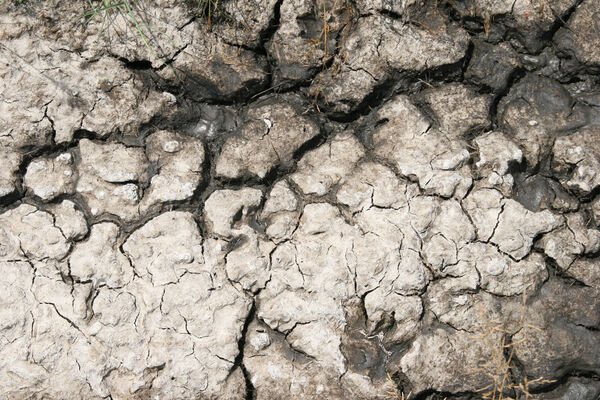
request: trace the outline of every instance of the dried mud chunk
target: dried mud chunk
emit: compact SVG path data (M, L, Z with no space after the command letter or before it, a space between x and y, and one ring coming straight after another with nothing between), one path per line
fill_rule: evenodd
M460 331L446 330L438 328L418 336L400 362L401 369L411 382L413 393L417 394L429 389L444 392L459 392L476 391L492 383L495 376L499 379L501 371L489 371L492 375L488 376L488 372L480 369L481 365L494 356L494 348L478 339L480 335ZM501 349L501 338L499 334L495 334L491 343Z
M576 287L552 279L543 287L540 295L528 309L527 324L513 338L515 354L523 366L525 374L530 377L541 377L545 379L559 379L570 372L576 370L597 373L600 369L600 334L596 331L600 325L600 306L598 288Z
M340 343L340 337L338 333L331 334L331 327L320 323L309 323L306 330L325 329L310 335L297 335L291 344L284 335L272 331L264 325L255 321L250 324L244 351L245 364L252 383L256 390L256 398L265 400L280 397L282 393L288 393L300 399L376 398L383 397L392 390L393 384L384 376L374 376L377 372L368 371L369 367L377 368L378 358L371 357L376 345L369 349L367 343ZM364 370L355 370L356 362L366 364ZM330 333L322 343L313 339L323 337L324 332ZM342 353L347 352L343 359L339 359L340 353L336 345L341 347ZM340 361L343 361L343 372L338 369ZM305 325L298 325L296 329L302 330ZM293 330L289 337L294 336Z
M256 391L256 400L266 400L280 397L282 393L286 393L296 398L324 399L339 398L343 395L343 387L339 383L339 372L332 368L322 365L316 360L292 348L286 341L281 334L274 333L256 322L252 322L248 329L248 337L245 343L244 354L244 363L249 374L250 379ZM315 374L316 369L319 373Z
M394 164L401 174L408 177L416 177L422 189L446 197L452 197L463 198L472 183L471 173L466 163L470 156L465 143L461 140L449 138L439 131L432 129L423 114L404 96L398 96L383 107L379 114L381 119L388 120L373 133L373 143L376 155Z
M356 211L367 210L374 206L382 208L390 208L397 209L407 206L406 191L407 189L405 183L400 180L391 169L380 164L372 162L364 162L357 165L354 170L345 180L336 193L336 197L339 202L348 206L351 210Z
M88 232L88 226L83 212L76 208L74 203L68 200L64 200L63 202L50 208L50 212L54 215L55 224L62 232L66 239L71 240L81 240Z
M14 151L9 148L3 148L0 152L0 165L4 166L0 170L0 198L10 194L16 190L18 179L17 173L23 156L18 151Z
M380 235L383 229L378 227L372 233L346 223L336 207L325 203L313 203L305 206L298 227L290 239L276 248L272 254L271 279L258 296L257 316L271 328L285 334L291 347L311 356L321 364L323 369L334 371L337 376L341 376L343 363L336 342L342 336L348 318L345 309L345 302L376 288L382 280L387 279L386 288L380 293L389 293L397 280L408 284L408 280L416 280L411 284L421 287L426 285L427 279L421 282L417 276L399 275L404 273L404 268L399 269L400 260L398 254L402 236L395 238L390 228L390 236ZM389 341L400 341L412 335L421 313L413 300L408 302L415 310L402 317L398 310L398 331L389 337ZM368 390L360 371L352 371L352 384L361 390ZM402 216L389 221L383 216L378 220L381 225L387 224L391 227L397 221L402 221ZM379 296L369 300L375 311L386 296ZM326 335L315 335L314 330L330 332ZM370 221L374 218L369 215L364 218ZM387 311L392 315L396 309ZM417 296L409 299L418 301ZM380 248L385 244L385 252Z
M509 80L514 71L521 66L517 54L508 43L501 43L497 45L490 44L480 40L474 40L474 48L471 60L465 74L466 79L478 85L484 85L498 92L504 89L509 84Z
M121 392L130 393L147 392L148 396L171 397L174 393L183 398L196 398L201 395L210 398L239 398L239 392L244 390L243 378L236 374L229 374L232 364L238 353L238 344L243 326L243 321L249 311L251 302L230 285L220 280L209 270L199 273L187 273L177 281L162 287L154 286L147 277L137 277L123 290L100 289L93 302L94 319L89 329L94 337L107 344L104 354L108 355L120 369L102 377L102 387L113 394Z
M381 334L384 344L388 346L404 342L416 335L420 327L419 321L423 312L423 305L421 299L417 296L404 296L393 293L387 293L383 290L377 289L366 295L364 302L367 316L369 334Z
M47 109L47 102L51 100L54 94L52 88L46 87L47 83L41 78L32 78L30 74L20 69L9 68L10 65L19 65L23 63L18 56L8 51L3 51L0 55L0 75L3 79L0 84L0 88L4 101L0 102L0 142L3 147L15 150L24 146L32 146L49 144L53 133L52 122L44 115ZM12 46L4 44L9 50Z
M379 15L372 15L359 20L350 33L334 62L340 68L330 68L317 75L310 88L311 92L322 100L323 106L336 113L347 114L359 107L378 87L385 84L396 71L413 71L418 72L459 61L465 54L468 44L468 33L453 24L443 25L436 31L425 30Z
M76 179L71 153L63 153L56 157L52 158L41 158L33 160L28 166L24 178L24 185L36 195L44 200L50 200L61 194L69 194L74 192Z
M135 183L119 184L113 184L105 181L93 175L81 174L76 189L83 197L86 201L92 216L98 216L104 213L116 215L125 221L132 221L139 218L139 205L140 197L139 188Z
M243 47L231 46L216 36L204 33L199 35L197 30L205 30L199 26L200 20L190 24L190 29L183 32L184 40L181 51L172 62L172 68L163 68L159 73L161 77L172 85L182 87L187 97L200 101L232 101L249 98L254 94L260 92L268 82L268 67L265 57Z
M266 233L271 239L277 243L290 238L298 223L299 212L298 208L298 200L286 180L283 180L276 183L269 194L262 211L260 218L266 226Z
M283 212L272 216L266 230L266 233L273 242L278 243L286 240L290 238L298 223L299 212Z
M493 234L490 239L490 242L496 244L500 250L518 260L524 258L529 252L532 246L534 238L541 233L547 233L560 226L563 222L562 217L554 215L548 210L540 212L534 213L526 209L522 205L511 199L507 199L503 201L502 210L498 218L496 227Z
M493 189L480 189L473 192L462 202L477 229L477 235L480 240L496 244L501 251L518 260L524 258L529 252L533 243L533 239L542 233L547 233L559 227L563 222L563 218L553 214L549 211L535 212L530 211L514 200L504 198L501 193Z
M61 274L66 274L69 270L61 265L61 269L65 272L61 272L55 267L52 269L39 265L37 266L46 269L43 274L37 273L32 285L32 290L37 301L41 304L51 304L56 310L62 316L70 320L78 326L84 326L86 317L88 313L88 309L86 301L92 293L92 283L76 281L73 285L65 283L61 278Z
M472 243L460 249L458 256L459 260L458 264L466 264L456 269L475 268L480 276L480 284L483 289L493 294L501 296L512 296L524 293L535 293L547 278L548 274L543 257L536 253L530 255L518 262L503 254L493 245L481 243Z
M261 292L258 297L260 300L260 308L257 310L259 318L272 329L276 330L282 333L287 333L298 323L306 323L320 319L329 319L330 322L340 326L344 324L344 317L342 308L338 301L328 294L319 292L310 294L305 291L295 290L297 291L288 290L278 291L274 290L276 282L272 284L268 284L266 289ZM264 291L274 291L268 294ZM278 281L283 279L277 277Z
M600 65L600 26L597 19L600 15L600 5L595 1L583 1L577 8L564 27L559 30L554 39L562 50L575 56L581 62L589 66L596 66Z
M340 302L354 295L354 273L351 269L354 262L349 267L347 257L352 247L352 238L358 239L358 230L346 224L335 207L328 204L310 204L305 206L300 225L290 242L278 248L273 255L272 277L265 290L260 293L261 305L257 311L260 318L273 328L283 332L290 330L297 323L309 322L331 317L330 323L337 321L341 324L344 319ZM347 239L340 242L341 235ZM292 291L292 288L302 289ZM284 304L294 305L289 307Z
M342 180L348 175L360 158L364 156L365 150L356 137L346 131L337 135L330 141L322 145L318 148L307 153L298 163L297 171L290 176L291 181L300 187L303 193L308 194L315 194L319 196L325 195L331 188Z
M286 181L282 180L275 184L270 192L263 208L263 215L268 215L283 211L293 211L297 209L298 201L294 193Z
M129 70L118 61L107 57L87 66L85 59L75 59L63 73L53 72L57 81L68 82L71 89L71 96L56 95L48 106L48 114L55 122L56 142L67 142L71 140L76 130L81 129L96 133L99 138L118 132L135 136L139 136L139 126L150 121L156 115L162 112L166 114L173 105L168 96L163 93L149 88ZM57 60L57 64L64 68L62 63ZM52 65L53 70L62 70Z
M204 149L203 144L200 140L165 131L159 131L148 137L146 141L146 153L150 162L156 163L159 172L151 178L149 188L145 194L142 203L142 209L158 203L173 201L181 201L191 198L202 180L204 157Z
M241 284L244 289L254 292L265 287L265 285L270 278L270 255L276 246L270 241L259 238L255 231L247 225L236 232L244 236L241 238L242 244L227 254L226 259L226 268L227 274L230 280Z
M482 290L475 292L476 288L466 286L463 277L449 277L431 283L423 300L427 309L431 311L439 321L459 331L465 331L471 333L487 333L494 327L502 327L509 331L519 330L522 311L522 297L501 297Z
M119 245L118 241L119 229L115 224L109 223L100 223L92 226L90 236L85 242L78 243L75 247L69 259L70 271L74 278L80 281L92 281L96 284L105 284L110 288L121 287L130 282L133 277L133 269L128 260L119 250Z
M456 244L459 249L475 239L475 231L474 227L458 201L452 199L440 202L439 208L425 237L429 237L437 235L442 235L449 240Z
M339 42L345 31L351 27L351 22L348 8L349 3L341 1L321 0L316 1L304 0L286 0L281 3L280 12L280 24L272 39L267 46L267 50L276 63L276 68L274 72L274 85L290 85L296 82L308 79L326 65L334 55ZM326 39L322 34L327 30Z
M6 49L0 53L0 91L4 100L0 104L0 142L4 148L11 148L15 150L23 146L49 144L53 133L52 123L45 115L47 108L47 103L51 100L56 89L50 85L41 77L36 74L32 74L26 62L37 58L37 51L33 49L33 41L21 39L16 42L6 40L2 42ZM2 27L12 25L13 19L7 14L3 14L8 18ZM1 31L0 38L5 33ZM21 68L14 68L14 66L21 66ZM22 51L15 51L17 48ZM14 25L22 25L18 23Z
M200 100L231 100L250 97L267 83L266 58L245 47L255 45L256 37L261 35L259 26L270 20L269 13L274 12L273 8L267 10L264 3L257 4L254 13L261 9L260 21L245 21L238 25L241 12L239 8L233 12L233 19L222 24L216 23L213 30L212 21L218 22L218 15L211 20L211 29L207 29L206 18L196 18L194 8L173 0L161 0L132 8L132 14L140 26L133 26L129 13L115 17L108 26L100 16L89 20L81 45L91 59L101 53L109 53L128 60L149 60L148 68L170 85L182 87L188 96ZM236 1L219 4L219 10L224 12L249 5ZM233 31L236 25L249 31L242 34ZM214 4L210 3L211 12L216 12ZM254 28L255 22L260 24Z
M475 239L475 229L459 204L456 200L448 200L441 203L433 220L427 232L423 237L423 244L421 253L425 261L430 267L436 276L441 276L450 275L454 276L463 275L456 268L458 260L458 250L470 242Z
M518 1L508 0L469 0L459 6L462 13L473 15L473 13L483 20L487 19L494 25L496 16L502 16L507 19L506 25L514 30L511 34L523 46L530 52L534 53L542 49L546 42L542 37L546 32L551 31L554 24L566 16L573 5L577 4L577 0L550 0L542 5L536 0L522 0Z
M216 171L217 175L228 178L238 178L247 175L263 178L277 165L287 165L291 163L294 152L306 142L319 134L319 127L307 117L297 113L293 107L287 104L270 105L253 107L247 112L246 121L241 129L240 135L227 139L216 162Z
M161 308L164 315L162 325L169 325L181 333L188 333L200 339L200 342L212 348L215 354L220 356L226 360L233 360L238 353L237 342L240 336L243 321L249 310L249 301L229 284L216 288L210 273L205 273L198 274L188 274L180 279L176 285L168 285L165 289ZM218 357L214 356L216 362Z
M522 150L511 140L501 132L489 132L474 139L474 143L478 150L479 160L475 164L479 174L487 178L487 182L490 186L499 188L504 193L508 195L511 191L514 183L514 179L512 175L508 173L509 167L513 164L519 164L522 162L523 154Z
M258 207L262 199L263 195L260 190L251 188L246 188L238 190L228 190L230 189L216 191L210 195L205 204L204 213L212 233L219 236L226 237L231 237L235 235L234 219L240 211L244 217L248 212L250 208Z
M18 207L0 215L0 254L1 258L12 258L21 259L25 257L40 260L48 259L61 260L68 252L71 246L59 228L55 226L53 216L46 212L39 210L35 207L27 204L23 204Z
M512 87L509 93L498 105L500 123L503 131L519 145L523 152L529 168L534 169L551 150L554 137L566 134L585 125L587 121L586 108L575 102L566 89L557 82L549 78L529 74L522 79Z
M460 138L467 133L473 131L483 131L488 128L491 122L489 118L489 111L492 98L488 95L479 95L468 87L461 84L449 84L432 89L428 89L419 96L433 111L440 125L439 130L453 138Z
M590 253L593 254L600 250L600 232L596 229L589 229L586 225L584 216L580 213L566 215L566 222L565 226L544 235L535 246L544 250L545 254L554 259L559 267L564 270L568 270L575 260L581 255Z
M596 259L587 259L583 258L574 261L566 271L567 275L588 286L598 289L600 289L600 260Z
M14 342L28 350L28 355L19 357L19 351L5 347L6 351L3 355L3 361L1 385L4 394L11 393L10 397L20 398L25 394L34 394L41 395L51 398L63 398L73 396L92 399L103 397L96 392L92 386L97 387L94 374L87 369L85 352L92 353L101 349L96 345L87 345L85 337L74 329L67 321L58 315L55 308L50 304L44 304L37 306L32 306L25 315L36 322L31 326L26 336L29 342L27 346ZM86 377L86 371L91 373ZM78 362L82 370L78 368Z
M575 191L582 195L588 194L596 189L600 184L600 151L597 146L598 140L600 137L600 129L587 129L570 135L557 138L554 144L553 151L554 155L553 164L553 170L559 175L567 174L566 178L561 179L561 183L567 188Z
M28 262L8 261L0 261L0 271L3 277L0 283L0 302L3 310L0 314L0 319L2 339L0 342L0 354L10 349L10 343L14 341L23 341L23 339L29 340L26 331L31 324L29 310L35 300L30 290L31 283L35 273ZM0 382L8 382L1 379ZM0 370L5 370L1 366Z
M419 206L417 202L409 207L398 210L372 208L356 214L356 224L363 233L363 239L358 241L354 245L354 257L347 257L356 272L356 290L362 295L379 287L386 293L392 291L400 295L413 295L421 293L431 278L429 271L423 262L423 258L419 251L422 243L411 222L411 212L419 212Z
M212 19L213 30L217 36L221 37L225 42L250 47L258 47L274 16L278 0L236 0L222 3L210 7L217 7L217 12Z
M61 37L55 33L46 36L56 38L49 41L32 36L31 32L37 32L45 27L40 22L40 14L35 17L33 12L27 16L28 32L17 38L5 41L6 51L0 54L1 65L11 65L19 67L5 70L0 66L0 75L4 75L3 81L12 83L10 87L0 88L8 102L0 103L0 111L10 128L15 146L49 144L51 139L57 144L71 141L76 131L83 129L102 137L118 132L137 136L140 124L148 122L157 113L168 110L172 104L162 93L150 89L117 59L99 55L87 58L81 55L76 43L79 29L75 25L76 15L68 18L69 12L64 12L63 24L54 24L56 29L73 28ZM59 11L54 7L41 12L52 20ZM81 15L81 4L70 3L73 11ZM65 38L69 38L68 43L57 44Z
M336 207L326 203L306 204L294 241L297 254L296 261L304 276L304 285L307 290L328 293L335 293L335 297L342 299L346 298L354 293L353 275L349 266L346 256L352 245L351 240L340 241L336 239L342 235L351 238L357 238L358 230L345 223Z
M392 21L384 17L364 32L365 34L373 33L373 28L377 27L381 29L382 43L376 48L379 53L393 69L404 71L419 71L457 62L464 56L469 42L468 34L461 28L451 23L439 24L435 29L427 30L416 29L408 25L403 24L396 20Z
M394 128L402 132L413 132L418 135L425 133L431 126L431 124L422 112L411 102L407 96L397 96L392 99L381 107L377 112L377 117L379 121L386 123L394 123Z
M91 212L94 216L107 212L118 216L126 221L130 221L139 217L139 204L140 196L138 183L147 182L149 164L142 148L129 148L119 143L98 144L86 139L79 141L79 148L81 160L78 166L79 179L76 186L77 192L81 194L87 202Z
M147 351L147 365L163 365L164 368L152 382L152 393L161 398L168 398L174 395L183 398L192 398L205 397L215 399L223 396L227 398L239 398L239 391L244 388L243 377L238 374L230 374L233 363L239 353L238 342L241 336L245 319L252 303L229 284L216 283L209 272L203 273L191 273L181 277L177 283L165 286L162 300L160 317L157 324L153 325Z
M202 249L202 240L195 221L189 213L174 211L159 215L134 232L123 245L123 249L132 261L136 274L151 280L156 286L176 282L186 273L200 273L205 270Z
M300 351L315 359L320 363L332 367L340 374L344 372L345 366L345 360L340 350L341 338L337 329L333 329L326 321L316 321L298 325L293 330L286 335L286 339L292 348Z
M84 139L79 142L79 148L81 160L80 167L83 173L93 174L107 182L114 183L121 183L131 181L141 181L147 179L148 162L142 149L136 148L129 148L124 145L115 143L103 144L97 144L87 139Z
M479 150L479 160L475 165L480 169L489 169L497 174L501 176L505 175L508 171L511 162L521 163L523 154L519 147L501 132L490 132L473 139Z
M166 60L173 57L184 41L184 34L196 30L185 23L192 17L192 10L173 0L156 0L154 3L140 4L130 8L131 14L113 16L110 24L106 24L103 13L99 13L88 18L86 28L73 38L74 44L82 47L90 58L104 52L133 61L144 60L150 64L144 67L148 69L157 68L163 65ZM62 32L63 34L59 36L62 42L66 42L66 32ZM136 28L131 18L135 19L141 25ZM70 12L81 12L81 6L77 9L71 8ZM73 18L73 24L79 22L77 18ZM66 25L63 29L75 29ZM151 32L162 32L156 36Z

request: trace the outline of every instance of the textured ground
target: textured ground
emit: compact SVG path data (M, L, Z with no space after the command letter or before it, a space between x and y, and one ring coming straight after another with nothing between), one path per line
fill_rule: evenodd
M128 19L113 13L83 26L79 17L89 6L88 1L30 1L17 5L5 0L0 7L0 399L397 399L476 399L495 379L525 386L541 400L597 400L600 395L600 1L595 0L337 0L223 0L220 4L228 18L211 20L212 30L194 8L175 0L141 1L136 11L150 42L147 47ZM505 396L520 396L508 387Z

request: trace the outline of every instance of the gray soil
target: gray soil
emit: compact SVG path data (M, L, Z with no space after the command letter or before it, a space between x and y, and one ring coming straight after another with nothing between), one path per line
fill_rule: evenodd
M82 23L88 0L0 2L0 399L484 399L599 400L600 392L600 0L221 0L209 23L198 7L180 0L130 1L141 35L129 16L112 11Z

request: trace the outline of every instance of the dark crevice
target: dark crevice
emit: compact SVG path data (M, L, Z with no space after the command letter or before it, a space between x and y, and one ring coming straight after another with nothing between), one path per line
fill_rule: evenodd
M251 308L245 320L244 324L238 344L238 354L235 359L230 374L237 368L239 367L244 377L246 387L245 400L254 400L256 397L256 390L252 382L251 377L244 364L244 349L250 323L254 320L256 312L256 303L253 301Z
M262 54L266 55L266 43L271 40L271 39L279 27L280 25L281 13L280 11L283 0L278 0L275 4L273 11L273 15L266 29L260 32L260 49L262 49Z
M382 104L387 98L391 97L395 90L395 86L399 81L399 79L395 77L390 77L383 81L374 88L369 95L364 98L361 103L354 107L349 103L349 107L353 107L351 112L345 113L333 112L329 114L329 118L334 121L344 123L348 123L356 121L359 117L367 115ZM322 107L327 113L327 106Z
M555 15L555 20L549 30L542 34L541 40L546 43L550 43L559 29L564 26L569 20L578 7L582 4L584 0L577 0L574 5L567 10L562 16Z
M129 60L123 57L119 57L119 59L125 66L127 68L134 71L139 71L152 69L152 62L149 60Z
M11 205L16 204L23 197L22 192L21 194L19 190L13 190L12 192L0 197L0 212L4 212L6 208L7 208Z
M73 140L77 141L81 139L91 139L89 140L99 139L99 137L95 132L83 129L79 129L75 131L73 136Z
M473 392L458 392L454 393L450 392L437 391L432 389L429 389L409 397L410 400L442 400L446 399L449 400L453 399L458 400L477 400L481 399L481 393Z
M556 379L547 382L543 385L531 389L530 392L533 395L548 393L552 392L565 386L574 378L579 378L597 382L600 381L600 375L593 372L587 371L571 370L560 377ZM600 400L599 398L594 400Z
M398 20L404 22L408 21L408 16L400 14L397 13L392 10L388 9L380 9L382 10L378 10L378 13L382 15L391 19Z
M562 268L557 265L556 261L544 253L538 252L544 257L544 261L546 265L549 270L551 276L558 278L566 283L567 285L575 287L587 287L587 285L568 275Z
M489 116L492 123L492 129L498 129L500 126L499 122L498 109L499 104L508 94L513 86L522 78L526 75L525 69L521 68L517 68L510 74L507 81L507 85L495 95L490 106Z

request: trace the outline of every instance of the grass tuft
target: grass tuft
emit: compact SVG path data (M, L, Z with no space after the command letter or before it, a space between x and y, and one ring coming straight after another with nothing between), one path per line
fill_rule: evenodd
M207 21L208 25L208 30L212 32L212 26L213 18L218 15L222 15L223 13L219 7L219 0L199 0L198 7L201 17Z
M530 380L525 376L520 382L516 380L513 371L513 367L515 356L515 345L519 344L512 339L513 333L526 327L536 329L540 328L526 323L527 295L524 291L520 315L515 329L507 328L506 323L494 320L488 320L485 312L481 309L479 313L485 317L481 329L480 340L492 349L492 356L480 365L476 372L486 374L493 383L479 390L483 400L535 400L530 392L532 385L547 384L555 381L542 378L538 378ZM498 334L502 335L500 344L494 339Z

